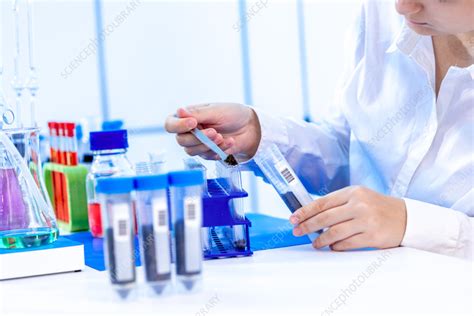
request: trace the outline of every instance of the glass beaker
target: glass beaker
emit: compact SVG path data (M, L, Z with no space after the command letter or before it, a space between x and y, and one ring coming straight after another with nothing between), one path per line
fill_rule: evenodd
M45 245L54 242L58 236L58 230L55 217L45 188L41 162L39 152L40 148L39 141L39 129L33 128L17 129L0 130L0 248L10 249L15 248L26 248Z

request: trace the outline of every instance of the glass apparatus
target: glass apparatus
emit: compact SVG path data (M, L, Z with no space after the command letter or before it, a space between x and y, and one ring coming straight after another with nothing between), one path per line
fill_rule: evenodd
M121 176L131 176L135 175L132 164L127 158L128 138L127 130L118 130L114 131L90 132L90 141L91 149L94 155L93 162L86 180L88 203L88 207L89 225L91 233L94 237L103 237L103 231L100 206L100 202L96 196L95 188L96 182L99 178L103 178Z
M20 129L0 130L0 248L12 249L17 248L27 248L45 245L54 242L58 236L58 230L55 217L45 188L39 152L39 129L31 128L29 129Z

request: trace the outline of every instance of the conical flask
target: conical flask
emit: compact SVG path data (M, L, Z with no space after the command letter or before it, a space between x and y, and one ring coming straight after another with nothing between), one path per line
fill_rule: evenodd
M55 217L43 182L41 162L39 155L39 129L22 129L0 130L0 248L12 249L17 248L27 248L46 245L55 241L59 235Z

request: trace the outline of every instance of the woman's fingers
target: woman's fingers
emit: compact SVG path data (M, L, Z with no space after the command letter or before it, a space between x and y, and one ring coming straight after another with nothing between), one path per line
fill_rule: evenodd
M202 144L192 133L182 133L176 135L176 139L179 145L183 146L184 147L190 147ZM222 135L216 132L216 130L212 128L210 128L202 130L203 133L218 145L222 143L223 139Z
M295 225L304 221L320 213L332 208L345 204L349 200L350 196L350 191L349 187L331 193L318 199L307 205L302 207L290 216L290 222Z
M188 147L184 147L185 152L189 155L194 156L199 155L201 156L209 151L210 151L208 147L201 143L200 144L193 146ZM230 140L226 140L224 139L220 142L219 146L223 151L227 151L228 150L232 147L234 141Z
M331 245L331 249L337 251L342 251L361 248L367 247L371 247L370 241L370 237L369 239L366 233L360 233L345 239L337 242Z
M320 213L304 221L299 224L294 228L293 233L296 236L301 236L318 231L318 230L335 225L336 224L348 221L354 219L354 209L346 204L333 208Z
M364 226L362 222L357 220L350 220L345 222L334 225L330 227L315 240L313 242L313 246L316 248L320 248L331 245L335 243L343 240L360 233L364 231Z
M165 126L166 131L170 133L186 133L193 129L197 127L198 123L196 119L192 117L184 118L179 118L173 115L171 115L166 119Z

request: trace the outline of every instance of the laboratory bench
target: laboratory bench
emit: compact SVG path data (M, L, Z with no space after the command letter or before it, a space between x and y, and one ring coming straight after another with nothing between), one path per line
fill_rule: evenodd
M316 250L308 244L254 252L254 256L204 261L202 290L191 294L175 294L162 297L148 297L139 293L127 301L120 301L109 284L107 272L102 272L86 267L84 271L5 281L0 282L0 315L33 314L116 315L120 314L191 315L339 315L356 313L362 315L473 315L473 263L468 261L403 247L387 250L373 250L342 252L334 252L328 249Z

